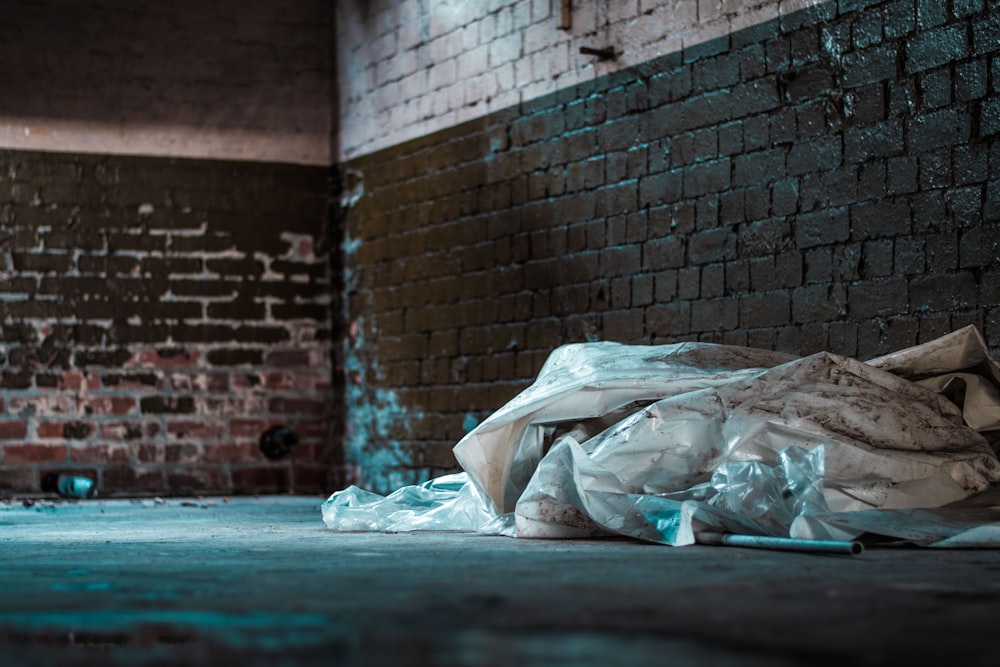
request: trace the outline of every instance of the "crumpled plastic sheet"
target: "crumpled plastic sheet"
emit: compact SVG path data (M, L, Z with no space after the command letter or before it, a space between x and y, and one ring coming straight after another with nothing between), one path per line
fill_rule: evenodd
M494 517L485 498L474 484L470 484L466 473L455 473L433 479L418 485L405 486L385 497L352 485L343 491L333 494L323 506L323 514L328 524L335 518L336 528L343 531L366 531L399 532L422 530L474 531L491 521Z
M533 384L459 441L454 453L466 472L399 490L385 498L353 487L332 495L322 508L326 525L337 530L470 530L523 537L564 538L619 534L664 544L681 545L695 543L699 532L727 532L818 539L848 539L871 533L920 544L965 544L1000 531L933 533L936 539L914 539L917 531L899 526L931 515L912 512L913 508L937 508L934 521L953 510L945 506L985 491L1000 478L1000 463L984 435L1000 430L1000 369L978 331L971 326L934 341L864 363L825 352L801 358L750 348L694 343L659 346L629 346L612 343L569 344L554 351Z
M805 514L796 518L791 533L805 539L824 539L847 540L863 538L878 544L907 544L937 548L1000 547L1000 487L995 486L985 492L963 501L939 508L890 509L853 512Z

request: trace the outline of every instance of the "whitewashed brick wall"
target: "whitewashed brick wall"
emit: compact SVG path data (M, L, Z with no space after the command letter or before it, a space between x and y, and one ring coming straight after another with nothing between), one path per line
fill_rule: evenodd
M573 0L571 29L559 30L562 0L349 0L336 2L337 45L340 130L334 157L340 161L368 153L627 67L827 0ZM578 53L581 46L598 48L613 47L619 56L611 62Z

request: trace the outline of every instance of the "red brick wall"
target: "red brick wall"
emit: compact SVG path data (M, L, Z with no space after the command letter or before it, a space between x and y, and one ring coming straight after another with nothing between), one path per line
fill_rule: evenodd
M327 491L336 484L339 424L330 346L338 281L331 281L327 167L0 151L0 495L38 491L46 473L78 472L95 479L102 495ZM257 447L261 431L280 422L294 429L301 440L289 457L269 462Z

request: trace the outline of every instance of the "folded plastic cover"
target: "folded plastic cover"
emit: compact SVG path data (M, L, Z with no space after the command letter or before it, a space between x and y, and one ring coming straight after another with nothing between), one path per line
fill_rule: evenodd
M969 327L937 340L865 363L826 352L800 358L750 348L692 343L662 346L630 346L606 343L568 345L554 351L533 384L462 439L454 450L467 475L400 490L385 498L353 488L333 494L323 507L324 522L337 530L477 530L530 537L584 537L615 533L672 545L692 544L701 530L830 539L873 533L889 536L909 508L940 508L984 491L1000 478L1000 463L982 432L1000 431L1000 369L976 329ZM881 534L877 528L878 516L886 517ZM843 516L858 519L847 528Z

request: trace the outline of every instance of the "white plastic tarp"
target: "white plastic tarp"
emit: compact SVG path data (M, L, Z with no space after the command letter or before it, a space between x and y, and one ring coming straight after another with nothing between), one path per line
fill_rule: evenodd
M405 488L385 498L353 487L332 495L322 508L325 524L337 530L477 530L529 537L576 537L619 534L672 545L693 544L698 532L734 532L819 539L841 539L875 531L878 513L911 508L938 508L983 492L1000 479L1000 463L983 433L1000 430L1000 369L977 330L970 327L929 343L865 363L825 352L801 358L749 348L693 343L659 346L629 346L612 343L569 344L554 351L533 384L463 438L454 451L466 474ZM884 530L901 523L898 511ZM868 518L846 525L843 516Z

